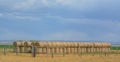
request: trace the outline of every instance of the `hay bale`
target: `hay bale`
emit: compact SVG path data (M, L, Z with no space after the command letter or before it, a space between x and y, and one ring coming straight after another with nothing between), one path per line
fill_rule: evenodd
M25 49L26 54L27 53L31 53L32 47L33 44L34 46L34 42L26 41L25 43L24 41Z
M13 42L13 45L16 47L21 46L21 42Z
M93 50L94 43L92 42L87 42L88 47L86 48L88 48L88 52L92 52Z
M56 53L60 53L59 50L60 46L61 47L60 43L62 42L56 41Z
M13 43L14 49L18 48L18 52L23 53L24 51L24 42L22 41L16 41L14 42ZM16 49L15 51L17 51Z
M102 51L106 52L109 52L110 50L111 44L107 42L104 42L103 45L104 50Z
M27 47L32 47L33 44L34 46L34 42L31 42L27 41L23 43L25 44L24 45Z

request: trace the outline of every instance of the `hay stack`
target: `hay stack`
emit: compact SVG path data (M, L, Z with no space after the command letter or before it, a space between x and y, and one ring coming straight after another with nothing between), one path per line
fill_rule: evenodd
M56 53L60 53L61 42L56 41L55 44L56 42Z
M34 45L37 47L36 50L37 53L41 53L45 51L44 50L43 48L47 45L45 44L47 43L43 42L39 41L41 42L36 42Z
M79 48L79 53L82 52L82 46L83 48L82 43L83 42L78 42Z
M84 44L86 43L82 42L79 42L80 51L81 53L85 52L85 48Z
M52 46L51 45L52 51L52 53L56 53L56 50L58 49L56 49L58 45L57 44L56 42L51 42Z
M67 42L67 52L68 54L71 53L71 43L69 42Z
M94 44L91 42L87 42L88 48L88 52L93 52L93 48Z
M26 53L30 53L32 49L32 45L34 45L34 42L33 42L28 41L24 42L25 47L25 51Z
M95 44L96 52L100 52L102 47L103 47L103 43L101 42L96 42Z
M16 47L22 46L23 45L22 42L13 42L13 45Z
M104 52L109 52L110 50L111 44L107 42L104 42L103 44Z
M78 49L79 45L78 42L73 42L74 46L74 53L78 53Z
M52 42L47 42L47 49L48 47L47 52L49 53L53 53L53 51L52 46L53 48Z
M18 51L18 52L23 53L24 51L24 42L20 41L16 42L13 43L15 51ZM17 47L17 50L16 49Z
M88 52L88 43L86 42L81 43L84 45L83 48L83 52Z
M32 47L33 44L34 46L34 42L31 42L27 41L23 43L25 44L24 45L27 47Z
M67 46L68 48L67 42L62 42L63 44L62 49L63 47L64 53L68 53L68 51Z

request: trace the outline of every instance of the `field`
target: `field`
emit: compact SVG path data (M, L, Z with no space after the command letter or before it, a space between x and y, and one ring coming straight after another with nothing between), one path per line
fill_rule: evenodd
M81 56L77 55L67 55L63 57L62 55L56 55L52 58L49 54L48 56L44 55L37 55L37 57L35 58L31 57L31 55L29 54L24 54L17 56L14 54L9 54L5 56L4 55L0 55L0 62L120 62L120 54L112 54L107 56L103 55L93 55L95 56L90 55L86 54L88 55L81 55L83 56L79 55Z
M93 55L94 54L85 53L81 55L82 54L67 54L64 56L61 54L55 54L52 59L51 54L45 55L47 54L37 54L37 57L33 58L31 54L26 54L24 53L18 54L18 56L14 53L9 51L11 51L13 47L12 45L0 45L0 62L120 62L120 51L118 51L118 48L120 50L120 47L111 47L111 51L112 49L111 53L110 53L105 56L105 54L103 53L96 53ZM3 48L10 48L8 49L7 49L7 53L5 56L3 53Z

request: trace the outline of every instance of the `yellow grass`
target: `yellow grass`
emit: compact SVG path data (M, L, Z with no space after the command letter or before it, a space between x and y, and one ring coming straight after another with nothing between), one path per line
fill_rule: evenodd
M0 62L120 62L120 54L116 55L118 54L111 54L108 56L102 55L98 55L100 54L92 56L91 54L85 55L80 56L82 55L72 55L74 54L69 55L65 55L64 57L61 55L54 55L53 59L51 56L52 55L37 55L37 57L35 58L31 57L31 54L21 54L20 56L20 53L17 57L15 54L16 53L9 53L5 56L2 54L0 54Z

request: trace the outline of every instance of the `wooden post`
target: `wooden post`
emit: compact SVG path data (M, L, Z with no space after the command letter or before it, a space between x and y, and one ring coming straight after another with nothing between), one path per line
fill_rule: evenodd
M66 54L68 54L68 47L66 47Z
M79 54L79 47L77 47L77 54Z
M65 55L64 47L62 48L63 54L64 57Z
M83 51L83 47L79 48L81 49L80 52L82 56Z
M51 54L52 59L54 57L52 48L50 48Z
M4 54L5 56L6 54L6 48L3 48Z
M55 46L54 51L55 54L57 52L57 48Z
M17 56L18 54L18 47L16 45L15 50Z
M36 50L35 46L32 46L32 57L36 57Z
M47 49L48 49L46 46L46 55L48 53Z

